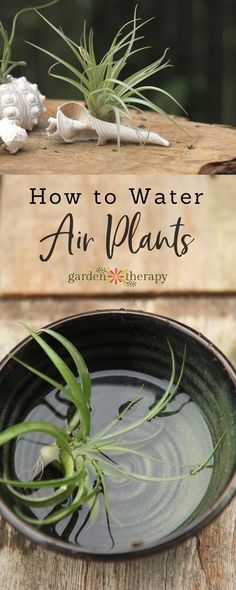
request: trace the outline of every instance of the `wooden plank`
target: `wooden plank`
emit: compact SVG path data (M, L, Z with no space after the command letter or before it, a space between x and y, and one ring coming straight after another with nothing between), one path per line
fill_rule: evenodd
M54 298L50 297L27 299L0 299L0 344L1 356L7 354L19 341L25 337L25 331L21 322L28 323L37 329L61 318L89 311L104 309L117 309L121 308L142 310L148 312L155 313L178 320L201 332L210 339L236 364L236 347L234 343L236 339L236 296L211 296L207 297L201 296L174 296L150 298L135 295L132 299L122 296L115 299L111 296L106 298L95 298L91 296L84 299L80 297L71 300L66 297Z
M150 129L158 132L169 140L172 144L168 149L157 146L142 146L126 145L118 152L115 144L108 144L100 148L93 142L86 143L66 144L52 138L48 139L45 133L45 122L29 134L29 141L24 151L12 156L2 149L0 155L0 173L21 174L31 174L33 169L35 174L41 174L46 171L50 174L62 173L67 174L106 174L109 169L109 174L125 174L140 173L140 169L145 174L197 174L202 166L210 162L231 160L235 156L236 148L236 129L225 126L198 123L178 117L174 119L182 126L182 130L167 120L153 113L149 113L148 117ZM55 115L56 109L63 101L47 100L48 112L46 116ZM146 118L137 113L135 119L138 125L146 123Z
M0 231L1 237L1 249L3 254L1 292L2 296L31 295L63 295L71 296L97 294L118 296L122 293L132 295L140 293L156 294L190 292L234 292L236 285L236 278L233 272L236 245L235 224L236 203L235 198L235 184L232 177L207 178L203 176L193 177L124 176L120 177L106 176L75 177L71 176L12 176L3 176ZM141 219L133 241L135 252L142 236L151 232L151 251L142 247L136 255L130 252L127 241L114 251L114 256L111 260L106 253L105 240L108 213L113 215L113 231L123 215L129 215L130 222L137 211L141 211ZM67 245L68 239L64 236L60 237L53 255L47 262L41 262L38 255L48 253L52 240L40 244L40 239L56 231L68 212L73 213L75 234L88 232L95 240L85 253L73 246L73 255L68 254ZM94 281L87 280L68 283L68 274L87 274L102 266L114 271L115 267L137 274L168 274L166 281L157 283L147 278L137 281L135 287L128 287L123 283L115 285L100 280ZM179 217L186 226L180 232L189 234L195 239L185 256L177 258L173 249L163 245L160 250L154 247L159 229L172 243L174 231L170 226L174 225ZM154 202L156 192L166 193L167 202L173 188L179 197L182 193L204 193L200 204L158 205ZM128 187L151 187L152 191L146 205L135 205ZM103 194L114 191L118 199L114 205L96 205L92 194L96 188ZM30 187L35 187L37 193L41 186L45 188L46 205L30 205ZM80 204L68 205L63 192L82 192ZM63 196L58 206L49 202L49 195L55 191ZM68 231L68 223L63 229Z
M234 544L234 523L236 502L232 502L218 519L196 536L179 546L163 553L143 560L124 563L100 563L86 562L57 555L36 546L22 537L2 520L0 524L0 587L5 587L11 590L40 590L49 589L92 590L96 588L106 590L157 590L223 590L234 590L236 570ZM204 333L229 356L232 361L236 362L236 298L211 297L205 298L170 297L154 299L133 298L132 303L124 297L117 301L117 307L127 307L165 314L186 322ZM0 343L6 353L23 335L23 328L18 323L23 320L38 327L61 316L93 309L114 307L114 300L90 299L84 301L78 298L72 303L67 299L59 299L1 301Z
M41 299L1 299L0 304L0 348L2 357L21 340L25 337L25 331L21 322L28 323L37 329L49 323L75 314L102 309L117 309L121 308L141 310L174 318L201 332L212 341L236 364L236 348L235 344L236 336L236 297L227 297L216 296L212 297L174 296L150 298L135 296L131 299L123 296L115 299L111 296L107 298L76 298L72 301L68 298L52 298L48 297Z

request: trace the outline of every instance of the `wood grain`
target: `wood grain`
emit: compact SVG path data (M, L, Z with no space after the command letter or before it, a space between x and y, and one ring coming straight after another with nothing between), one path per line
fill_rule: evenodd
M12 176L2 177L0 229L3 273L0 290L3 296L39 296L55 295L78 296L101 295L118 297L122 294L131 296L146 293L153 296L169 293L234 292L236 288L236 278L234 273L236 244L235 223L236 207L234 178L230 177L213 177L195 176L191 177L133 176L36 176ZM141 211L141 220L134 239L135 250L142 236L151 232L151 240L154 245L159 230L172 241L173 231L170 226L180 217L184 227L181 231L189 234L195 239L185 256L177 258L172 248L152 249L142 248L137 255L131 253L126 239L123 245L115 250L113 259L109 260L106 253L105 238L108 214L113 214L113 232L122 215L128 215L131 220L137 211ZM68 273L87 273L91 270L95 271L99 267L127 269L137 274L150 274L163 273L168 275L165 283L158 283L141 280L133 289L122 284L114 285L100 281L96 282L82 281L68 284ZM48 262L40 262L39 254L46 255L52 242L40 244L41 238L56 231L67 213L73 213L75 237L80 231L94 237L95 241L85 253L73 246L73 255L68 254L66 236L61 236L53 255ZM155 193L163 192L170 203L170 190L175 191L179 197L186 192L194 196L195 192L204 193L200 205L190 204L155 204ZM128 187L152 188L147 204L135 205ZM95 204L93 194L95 189L104 194L113 191L117 197L116 205ZM34 187L38 193L41 187L45 187L46 205L29 205L31 197L30 187ZM63 192L82 192L80 204L68 206ZM49 198L52 192L60 193L62 201L57 205L50 203Z
M142 147L131 145L123 146L119 153L113 143L98 148L95 143L64 144L57 140L47 138L45 132L45 122L29 134L29 141L24 151L20 152L13 157L3 149L0 153L0 173L19 174L31 174L32 170L37 174L42 174L46 170L48 174L106 174L108 169L110 174L139 174L141 169L143 174L198 174L201 167L211 162L228 161L235 157L236 149L236 130L226 126L198 123L178 117L173 118L183 128L181 129L169 121L153 113L148 113L148 117L150 129L159 133L168 139L172 145L168 148L147 145ZM55 116L57 106L63 103L63 100L47 100L48 111L45 116L45 120L50 116ZM135 118L138 125L146 125L146 118L136 113Z
M124 563L94 563L63 557L36 546L22 537L2 520L0 524L0 588L6 587L10 590L87 590L156 590L234 590L236 569L235 556L235 530L234 526L236 502L234 500L224 511L220 517L198 535L169 551L142 560ZM116 301L116 307L123 307L148 311L174 317L201 331L215 342L232 361L236 363L236 297L188 297L163 297L152 299L144 297L130 299L122 297ZM72 301L64 298L47 298L43 299L2 300L0 322L0 343L4 354L24 336L24 331L19 322L26 321L37 327L41 326L60 317L93 309L114 308L114 298L85 299L76 298Z
M215 343L236 365L236 297L219 296L193 296L174 296L150 298L146 296L135 296L131 299L123 296L114 300L113 296L105 298L101 297L97 298L92 297L71 299L63 297L55 298L47 298L0 299L0 342L1 356L3 356L21 340L25 337L25 330L21 322L29 323L37 329L49 323L72 315L100 309L117 309L124 308L129 310L136 309L158 314L178 320L201 332Z

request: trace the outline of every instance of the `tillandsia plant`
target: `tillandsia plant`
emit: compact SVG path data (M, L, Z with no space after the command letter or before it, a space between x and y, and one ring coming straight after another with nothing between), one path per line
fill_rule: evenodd
M25 66L27 63L21 60L14 61L12 58L12 48L15 36L17 23L19 16L24 14L37 8L41 9L55 4L59 0L51 0L48 2L24 8L17 12L13 19L10 33L6 30L2 22L0 22L0 119L7 118L15 123L22 128L31 130L33 126L37 124L40 117L45 110L44 105L45 97L40 93L36 84L32 84L24 77L16 78L12 77L12 72L19 66ZM9 124L10 133L11 128Z
M157 135L142 131L134 124L132 108L135 108L142 112L144 108L155 112L175 122L154 101L147 97L147 93L162 93L172 100L181 108L177 100L162 88L146 84L147 79L171 65L166 57L167 49L160 58L127 77L123 76L127 63L132 56L147 49L145 46L137 47L138 42L145 38L140 31L151 19L142 22L137 16L137 6L136 6L133 19L123 25L114 38L110 47L100 61L98 61L94 45L94 33L92 29L88 32L85 23L81 40L78 44L66 35L61 28L55 26L39 12L40 17L57 33L69 48L73 55L74 65L50 51L34 44L30 44L42 51L56 61L49 70L49 74L75 87L82 94L91 119L87 118L88 129L96 131L101 144L116 137L119 144L121 139L127 141L157 143L168 146L169 142ZM57 123L57 130L66 141L74 141L76 126L71 124L71 134L67 128L67 136L62 130L65 125L65 119L62 127L61 116ZM64 113L62 108L60 112L73 121L76 117L74 105L69 112L68 105ZM129 133L126 126L126 135L121 121L125 118L136 133ZM85 112L77 110L77 118L81 125L85 123ZM61 65L70 74L57 73L54 69ZM98 121L108 123L103 128ZM80 139L79 132L83 130L79 127L77 139Z
M0 446L5 444L26 434L38 432L49 435L52 439L52 444L41 447L36 465L31 467L35 475L30 481L13 480L2 472L0 482L7 487L14 501L14 508L18 515L29 523L39 526L55 524L76 511L87 503L90 517L97 504L99 493L103 494L105 508L108 524L110 517L115 518L110 511L107 478L123 478L158 483L182 479L196 475L208 465L222 441L222 436L210 455L198 465L188 466L183 474L166 477L151 476L146 473L137 473L124 467L118 462L113 460L112 456L137 456L158 463L166 462L153 455L148 455L140 451L140 443L145 444L156 437L160 432L134 440L125 440L128 432L134 431L160 414L174 397L181 383L185 365L185 350L179 375L176 381L176 369L175 356L170 343L168 343L171 360L171 373L169 383L160 399L142 416L128 423L125 419L122 426L120 421L143 399L138 395L132 400L122 405L114 419L97 432L91 436L91 380L85 361L74 345L59 333L50 329L45 329L44 333L61 344L70 355L76 370L75 374L58 354L39 333L28 327L28 332L50 359L63 380L64 385L15 357L15 361L60 392L70 401L74 409L73 414L63 429L48 421L27 421L12 426L0 433ZM44 518L35 518L28 510L24 511L24 507L30 509L51 507L50 513ZM46 466L52 463L58 471L58 477L50 480L46 476ZM46 496L38 497L36 492L46 487L50 490ZM66 505L62 505L66 500Z
M6 83L8 81L8 77L16 67L21 66L26 66L26 62L22 61L12 61L12 47L14 40L16 31L16 27L17 21L20 15L33 10L48 7L59 1L57 0L52 0L48 2L34 6L27 7L22 9L16 13L13 19L12 26L10 32L6 30L2 22L0 22L0 36L2 43L1 55L0 64L0 84Z

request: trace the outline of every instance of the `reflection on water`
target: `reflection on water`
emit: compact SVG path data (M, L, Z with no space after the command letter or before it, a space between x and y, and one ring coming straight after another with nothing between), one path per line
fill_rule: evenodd
M106 477L111 511L116 520L110 519L110 531L103 499L102 490L98 496L98 501L90 519L87 505L50 528L50 533L72 543L81 545L92 550L110 551L114 542L114 552L126 551L132 546L141 546L155 543L181 526L197 507L204 496L211 477L211 469L206 469L197 475L180 480L156 483L133 480L123 477ZM130 441L152 436L149 442L140 443L138 450L158 458L158 463L139 456L131 455L112 456L112 460L131 471L152 476L171 476L188 472L191 466L201 462L209 455L213 448L209 429L199 408L186 393L179 393L168 405L167 410L154 419L117 439L122 445ZM137 396L142 398L139 402L134 404L121 420L123 424L127 424L144 415L162 394L169 382L144 374L131 371L114 370L91 374L93 390L91 435L98 431L120 412L124 410L126 403ZM26 420L47 420L63 428L73 414L74 410L69 401L59 392L53 389L28 415ZM40 447L51 442L50 437L39 433L24 436L17 441L15 456L15 469L21 480L32 479L32 468L36 463ZM41 519L50 513L52 507L33 509L34 515ZM35 498L47 494L48 490L33 492ZM114 430L120 430L122 423L119 419ZM68 499L63 505L67 505Z

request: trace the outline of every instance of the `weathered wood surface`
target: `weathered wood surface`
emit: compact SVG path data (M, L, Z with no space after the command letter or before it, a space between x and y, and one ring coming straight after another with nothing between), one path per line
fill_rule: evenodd
M236 175L236 157L231 160L223 161L219 162L215 161L202 166L199 172L200 174L207 175L232 174Z
M199 176L187 177L135 176L131 175L119 177L105 176L76 177L72 176L12 176L2 177L0 230L4 272L2 276L0 291L2 296L64 295L68 296L110 294L116 297L122 294L131 296L144 293L154 296L166 293L236 292L235 262L236 242L235 224L236 212L235 183L233 177L209 177ZM182 233L189 233L195 239L185 256L177 258L173 250L164 246L151 252L145 247L134 256L128 249L127 241L115 251L112 261L107 258L105 247L105 238L108 212L113 215L113 229L124 214L129 215L130 221L137 211L141 211L141 219L134 242L136 248L142 236L151 232L153 245L159 230L173 240L173 231L170 227L180 215L185 228ZM102 281L82 281L68 284L68 273L88 273L96 270L99 265L112 269L127 269L135 273L163 273L168 275L165 282L156 284L152 281L139 281L134 288L119 284L106 284ZM61 237L49 262L41 262L38 254L46 254L52 241L40 245L40 238L56 231L65 216L69 211L73 214L75 236L80 229L83 235L86 231L96 238L85 253L75 248L73 256L68 254L66 236ZM184 193L204 192L200 204L156 205L154 201L156 192L166 193L167 203L171 189L175 190L179 196ZM135 205L129 191L129 187L153 187L146 205ZM113 191L118 195L115 205L96 205L93 196L95 188L103 194ZM31 196L30 187L35 187L38 194L40 187L46 187L45 197L47 205L30 205ZM78 205L68 205L63 192L83 192ZM49 195L54 192L60 193L62 201L57 205L49 203ZM68 231L68 225L62 229Z
M47 106L48 110L41 126L33 130L29 135L29 141L24 151L12 156L4 150L0 150L0 173L20 174L41 174L45 172L52 174L60 173L69 174L106 174L108 170L110 174L123 174L140 173L140 169L144 174L198 174L201 168L208 163L232 160L235 156L236 150L236 129L220 125L196 123L181 117L175 117L176 122L180 123L182 130L168 120L153 113L148 113L149 127L167 139L172 143L168 149L158 146L144 146L124 145L119 153L113 143L98 148L95 142L71 144L65 144L52 138L48 139L45 132L46 122L49 116L55 116L57 106L63 103L63 100L47 100ZM137 113L135 119L138 125L146 125L146 118Z
M234 590L236 573L235 552L235 530L234 526L236 502L231 502L218 519L196 536L177 547L158 555L142 560L124 563L100 563L86 562L57 555L36 546L22 537L2 520L0 524L0 588L11 590L102 590L180 590ZM201 331L217 344L232 361L236 363L236 301L234 297L217 297L161 297L155 299L136 297L131 300L123 297L116 301L116 307L144 310L174 317ZM3 355L24 336L24 331L19 321L29 322L37 327L64 316L92 309L114 308L114 299L82 299L78 298L73 300L47 298L45 299L2 300L0 307L0 342Z

